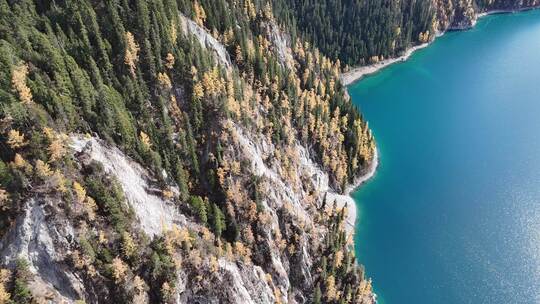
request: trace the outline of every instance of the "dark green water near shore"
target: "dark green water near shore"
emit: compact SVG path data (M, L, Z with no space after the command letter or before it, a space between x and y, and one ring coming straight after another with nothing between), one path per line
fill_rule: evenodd
M380 154L380 166L375 177L353 194L357 203L358 215L355 239L358 260L365 265L381 303L389 304L416 303L540 303L540 10L515 14L490 16L480 20L477 26L470 31L448 33L427 48L417 52L405 63L396 64L349 87L349 93L368 121L376 137Z

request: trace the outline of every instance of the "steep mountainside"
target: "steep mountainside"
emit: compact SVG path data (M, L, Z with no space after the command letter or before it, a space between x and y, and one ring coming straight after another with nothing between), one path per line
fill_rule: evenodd
M245 0L185 0L29 1L0 0L0 156L0 223L2 232L0 246L0 302L26 303L46 301L100 303L289 303L325 302L374 303L371 284L355 261L350 236L345 230L346 208L326 199L366 172L374 156L374 141L365 122L349 100L338 78L341 67L307 44L286 34L289 29L278 26L270 2Z

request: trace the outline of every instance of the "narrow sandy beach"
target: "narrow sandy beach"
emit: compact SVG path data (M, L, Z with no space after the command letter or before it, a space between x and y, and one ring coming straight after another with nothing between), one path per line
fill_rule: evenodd
M342 73L340 77L343 84L347 86L358 80L362 79L364 76L372 74L394 63L401 62L406 60L417 50L427 47L430 43L426 43L409 48L402 56L394 58L390 58L386 59L374 64L364 66L360 66L355 68L348 72Z
M374 64L356 67L349 71L341 74L340 78L343 84L347 86L361 79L366 76L374 73L397 62L402 62L406 60L416 51L430 45L437 37L442 36L445 32L441 33L438 33L432 41L411 47L402 55L398 57L386 59ZM537 7L532 7L530 8L526 8L515 10L495 10L479 13L470 28L456 29L447 29L450 30L467 30L475 26L478 19L489 15L500 14L515 13L539 8Z
M372 178L376 172L379 162L377 149L375 149L373 161L372 162L365 173L357 178L353 183L348 185L345 190L343 194L339 194L332 192L327 192L327 201L331 204L335 201L338 208L342 208L347 206L346 229L349 233L354 234L354 229L357 215L357 211L356 204L354 200L350 194L352 192L365 182Z

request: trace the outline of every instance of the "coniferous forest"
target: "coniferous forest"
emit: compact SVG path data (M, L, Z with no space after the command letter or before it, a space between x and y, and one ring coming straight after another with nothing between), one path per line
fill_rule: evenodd
M339 59L344 64L352 66L374 63L385 58L397 56L412 46L432 40L437 33L445 31L453 23L458 23L462 20L474 18L474 12L498 9L513 9L538 5L537 1L479 0L420 0L416 1L368 0L361 1L353 0L295 0L291 1L283 0L275 0L277 13L285 23L293 29L294 35L299 35L317 47L325 54L334 60Z
M338 79L341 67L308 44L282 33L270 2L260 1L199 0L15 1L1 0L0 4L1 124L1 223L4 238L21 238L20 223L28 209L47 213L49 225L60 222L71 227L70 242L56 244L58 266L44 266L30 256L8 256L10 243L3 244L2 298L19 304L40 298L31 291L38 282L60 292L59 296L91 302L169 302L180 297L179 281L184 283L186 300L204 296L238 302L212 287L206 273L216 272L216 279L224 279L217 270L242 267L265 272L264 287L269 289L269 298L279 302L296 294L310 301L315 284L331 303L344 293L352 301L361 302L371 293L343 233L343 215L327 217L326 212L338 212L331 202L322 204L316 189L308 189L298 171L300 151L307 151L328 177L333 188L341 189L359 175L372 159L374 143L367 125L350 101ZM74 142L92 139L115 153L121 153L148 170L148 194L174 208L189 224L168 223L155 237L138 224L141 217L129 191L122 187L123 171L116 179L102 162L73 152ZM280 176L256 174L248 167L244 149L256 138L268 146L262 163ZM307 229L295 210L300 202L315 213L307 221L316 227ZM277 268L297 260L310 280ZM61 279L52 279L41 271L55 272ZM325 261L312 257L317 252L325 252ZM307 249L305 241L313 238L317 243ZM80 277L80 287L71 282L73 277ZM321 232L328 240L319 239Z

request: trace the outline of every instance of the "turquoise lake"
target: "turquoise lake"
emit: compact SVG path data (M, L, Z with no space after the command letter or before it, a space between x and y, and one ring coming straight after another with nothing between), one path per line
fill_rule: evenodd
M523 13L491 16L481 19L474 29L464 32L451 32L437 39L431 46L417 52L406 62L393 65L350 86L349 93L369 123L375 135L380 154L380 165L375 177L353 194L358 208L355 242L358 261L366 266L367 275L372 277L375 290L382 304L540 303L540 10Z

